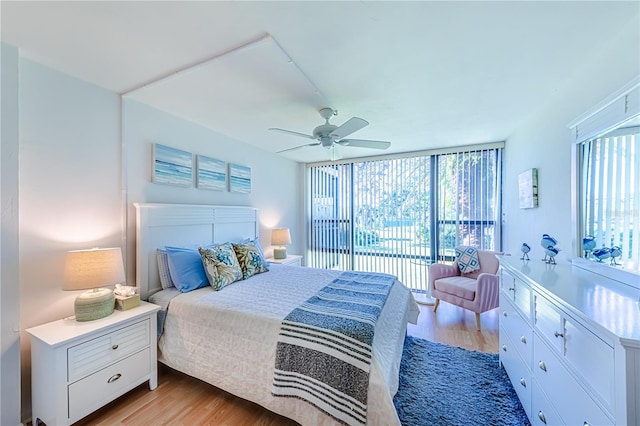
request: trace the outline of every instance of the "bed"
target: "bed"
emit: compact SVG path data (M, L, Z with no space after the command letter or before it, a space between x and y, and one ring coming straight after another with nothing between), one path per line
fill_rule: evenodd
M305 425L329 425L343 423L301 399L277 397L272 393L277 342L283 320L293 310L339 276L340 271L271 264L268 271L234 283L217 292L208 286L182 294L175 289L162 290L156 258L157 249L167 246L187 247L258 237L258 210L248 207L165 204L135 204L137 214L136 279L142 298L168 307L158 343L159 361L172 368L199 379ZM407 322L416 322L419 310L412 294L396 279L390 287L387 301L382 308L375 329L372 345L372 359L369 377L366 424L400 425L393 403L393 397L398 387L398 374Z

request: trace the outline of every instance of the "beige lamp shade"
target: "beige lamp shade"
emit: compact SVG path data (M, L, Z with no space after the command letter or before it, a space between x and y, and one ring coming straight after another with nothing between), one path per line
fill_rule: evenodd
M111 286L125 281L125 275L121 250L118 246L118 248L111 248L69 251L67 254L65 266L63 290L81 290L98 288L104 286Z
M277 228L272 230L271 244L277 246L281 246L291 244L291 238L289 228Z
M100 249L69 251L66 257L63 290L82 290L91 289L90 291L84 292L75 299L74 308L76 321L91 321L103 318L112 314L114 309L115 299L113 291L108 288L99 288L103 286L112 286L125 281L125 276L121 248L106 248Z
M291 238L290 233L288 228L277 228L272 230L271 244L278 247L274 248L274 259L286 259L287 255L284 245L291 244Z

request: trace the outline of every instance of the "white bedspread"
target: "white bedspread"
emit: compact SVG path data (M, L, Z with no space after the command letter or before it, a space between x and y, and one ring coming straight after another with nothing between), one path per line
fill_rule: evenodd
M277 339L282 319L291 311L339 275L338 271L271 264L270 271L233 284L216 293L209 287L178 295L171 301L162 336L159 341L159 360L169 366L294 420L304 425L333 425L335 421L304 401L291 398L275 398L271 395ZM368 425L398 425L399 421L392 400L398 388L398 374L407 322L416 323L419 309L409 290L396 280L377 323L373 346L374 360L371 371L368 398Z

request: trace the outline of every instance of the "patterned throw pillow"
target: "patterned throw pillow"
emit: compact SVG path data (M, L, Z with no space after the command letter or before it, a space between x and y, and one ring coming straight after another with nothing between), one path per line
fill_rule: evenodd
M207 277L212 288L217 291L234 282L242 279L243 273L231 243L226 243L210 248L199 248L199 250Z
M243 273L243 279L246 279L256 274L269 271L266 260L265 260L258 247L253 243L250 242L245 244L232 244Z
M459 268L462 274L467 274L479 270L480 268L478 253L477 249L475 247L465 246L460 246L455 249L456 253L456 260Z

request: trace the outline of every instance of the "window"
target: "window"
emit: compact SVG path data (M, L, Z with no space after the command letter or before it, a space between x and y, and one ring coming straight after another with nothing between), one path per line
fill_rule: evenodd
M621 281L628 282L628 278L637 285L640 268L640 77L636 79L611 96L600 105L570 125L575 145L573 167L575 204L578 208L574 211L576 255L589 261L580 265L619 277ZM603 270L604 265L616 267ZM631 272L631 277L619 272ZM585 243L593 240L592 247Z
M472 245L485 249L499 249L500 234L499 219L502 144L469 149L459 152L427 153L420 155L336 163L309 164L310 217L308 233L310 246L307 261L312 267L381 272L396 275L407 287L420 291L427 291L427 266L437 260L453 260L455 247L464 244Z
M582 218L584 235L594 239L595 245L593 249L583 246L583 257L594 258L593 250L605 247L610 250L601 252L609 255L609 263L624 263L640 258L640 224L638 220L640 209L639 179L640 163L640 128L635 119L631 122L622 124L618 129L580 144L583 174L582 181ZM613 254L611 250L616 250Z

